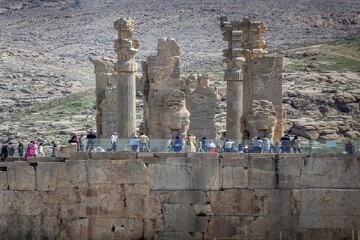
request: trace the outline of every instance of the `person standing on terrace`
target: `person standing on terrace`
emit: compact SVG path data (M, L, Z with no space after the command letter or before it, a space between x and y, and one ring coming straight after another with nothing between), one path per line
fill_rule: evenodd
M345 150L347 153L348 154L354 154L355 152L355 147L353 143L351 142L353 141L348 141L348 142L345 146Z

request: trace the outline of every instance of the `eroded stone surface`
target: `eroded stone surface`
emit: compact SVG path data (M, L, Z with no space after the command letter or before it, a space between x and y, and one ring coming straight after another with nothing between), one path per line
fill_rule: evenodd
M359 175L358 160L356 156L348 156L318 155L310 156L299 154L276 155L272 154L224 154L220 156L213 154L168 154L154 153L143 158L154 158L145 165L141 155L134 159L125 159L130 155L117 153L118 160L100 159L98 155L95 160L68 160L64 162L33 162L34 168L26 162L1 164L4 173L14 176L31 167L36 181L35 187L24 190L3 188L0 192L0 237L5 239L32 238L36 239L45 238L80 239L84 237L100 239L131 239L150 238L185 239L277 239L280 235L284 238L296 239L300 237L324 240L331 236L337 239L340 235L348 239L352 232L347 229L356 229L360 222L359 187L356 183ZM13 187L17 181L17 177L12 177ZM25 188L26 184L22 183L15 186Z

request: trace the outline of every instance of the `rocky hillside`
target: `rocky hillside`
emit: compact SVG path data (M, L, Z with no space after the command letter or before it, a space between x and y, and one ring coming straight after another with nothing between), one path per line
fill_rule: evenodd
M52 114L62 120L58 127L50 116L49 111L36 113L34 117L24 113L20 119L13 112L28 106L81 91L94 86L93 68L88 57L99 55L115 56L113 49L113 41L116 37L116 32L113 28L113 23L117 18L129 16L137 21L135 32L141 44L137 58L139 62L155 52L157 39L163 36L172 36L181 45L181 62L183 71L197 69L212 71L221 65L222 51L226 46L219 29L219 17L225 15L231 20L239 20L245 16L265 22L268 27L265 37L270 51L281 51L288 59L285 80L284 102L288 113L288 128L305 136L321 139L332 137L357 137L359 129L355 120L358 108L357 83L359 79L358 69L345 69L331 63L340 59L322 59L322 50L312 49L299 49L292 51L282 51L289 48L309 46L314 44L360 36L360 2L356 0L337 1L333 0L309 1L282 0L266 1L256 0L252 1L236 0L227 1L203 0L199 1L171 0L167 1L159 0L148 1L142 0L112 0L106 1L91 0L0 0L0 99L0 116L3 122L0 130L5 139L10 135L17 139L25 138L29 135L47 139L53 138L60 139L73 130L85 129L91 122L77 125L71 121L84 118L78 113L84 113L87 120L92 118L89 113L94 110L92 104L80 106L81 111L55 110ZM355 46L351 51L341 53L352 57L347 60L357 65L359 57L350 55L359 51ZM212 84L222 86L221 71L215 71ZM53 121L54 130L47 134L49 123ZM224 114L219 112L218 121L222 123ZM308 125L313 119L316 126ZM28 124L36 126L22 128ZM320 120L325 121L327 125L321 124ZM22 118L26 123L19 122ZM27 134L27 129L33 130ZM45 117L50 119L41 121ZM20 129L14 127L19 124Z
M285 80L283 100L284 105L287 111L288 129L292 133L308 138L322 140L333 139L356 138L360 137L360 125L358 121L360 112L360 39L321 45L317 45L306 48L301 48L288 51L282 53L286 58L286 71L284 74Z

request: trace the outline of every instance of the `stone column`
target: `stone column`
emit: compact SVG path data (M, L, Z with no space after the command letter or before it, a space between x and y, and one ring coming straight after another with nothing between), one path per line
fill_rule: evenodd
M116 79L114 72L114 60L106 57L94 57L89 60L94 64L96 80L96 120L97 138L109 138L114 131L118 131L117 106L117 88L115 79Z
M246 60L243 70L244 87L243 88L243 112L247 112L252 104L252 100L268 100L261 98L254 98L253 93L260 90L254 88L254 79L253 79L249 63L251 59L260 58L267 54L266 47L266 43L263 37L266 27L263 22L257 21L250 21L246 16L241 23L240 21L239 27L243 33L241 43L243 50L243 55Z
M135 25L135 21L130 18L122 18L114 22L114 26L118 33L118 38L115 42L115 50L118 59L114 66L114 70L117 72L118 92L118 134L119 138L129 138L136 133L136 128L136 76L137 64L135 61L135 55L139 46L138 40L133 37L133 33Z
M243 50L241 47L242 35L242 31L238 30L240 26L238 22L229 22L226 16L219 19L221 20L220 28L223 32L224 40L228 42L228 48L224 50L223 56L225 57L224 61L227 65L227 69L224 76L224 80L227 82L227 108L226 137L229 139L239 142L242 138L239 119L241 118L242 114L243 81L242 72L242 66L246 59L242 56Z

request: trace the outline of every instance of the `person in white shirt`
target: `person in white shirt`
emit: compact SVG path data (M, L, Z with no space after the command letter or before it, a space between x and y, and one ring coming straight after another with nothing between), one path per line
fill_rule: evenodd
M269 140L266 136L263 140L262 147L262 152L265 153L269 153L270 151L271 145L270 138Z
M262 149L262 145L263 141L259 138L261 137L258 137L254 140L253 145L253 149L254 153L261 153Z
M223 148L224 152L231 152L232 150L232 146L234 143L235 142L228 140L230 139L226 139L224 143L223 144Z
M111 136L111 143L112 147L108 149L107 150L107 151L111 151L116 152L117 146L117 142L118 136L116 132L114 132Z
M39 143L38 150L39 156L44 157L45 157L44 148L43 143Z

